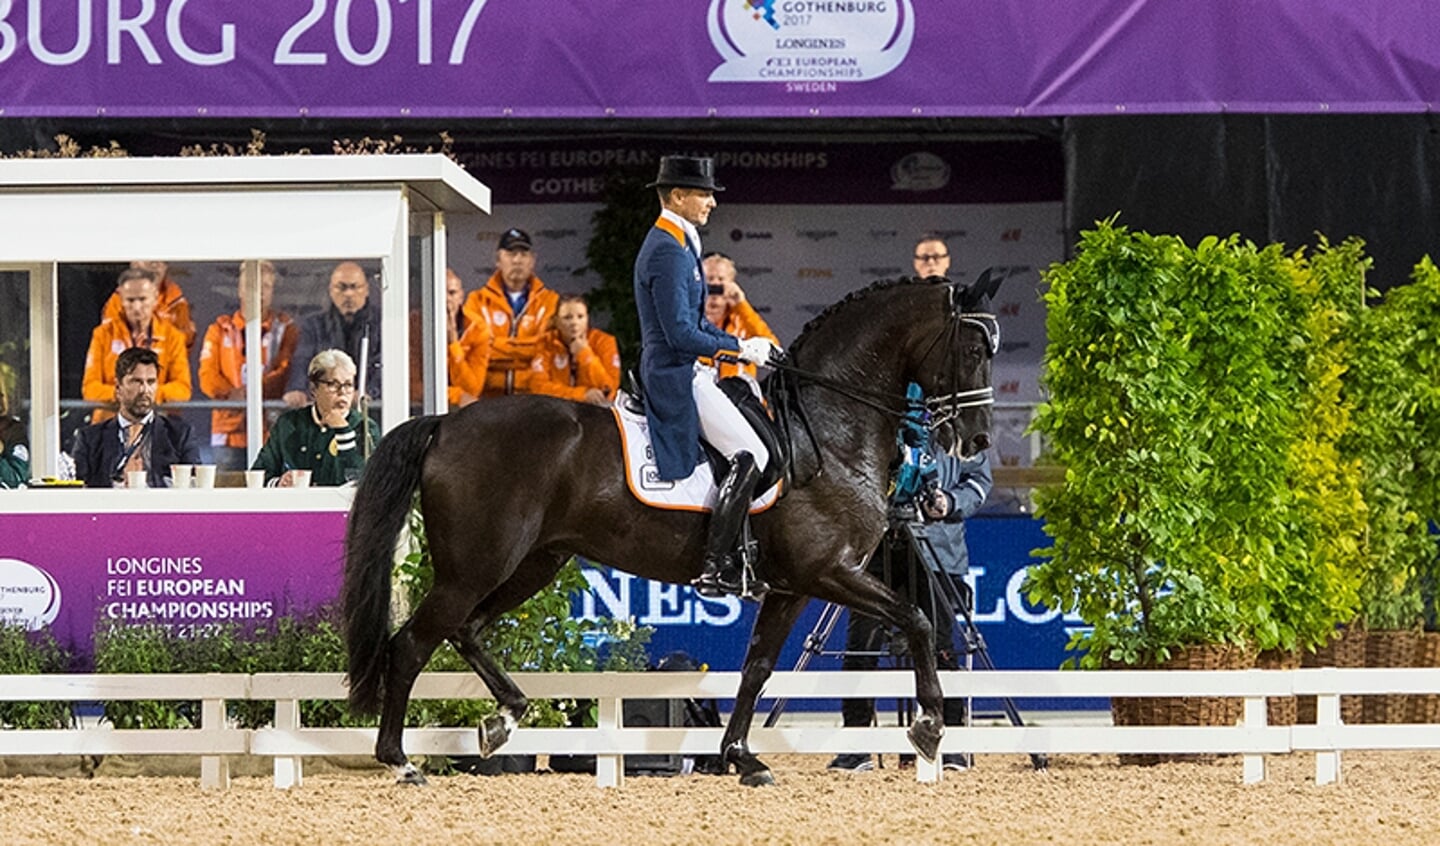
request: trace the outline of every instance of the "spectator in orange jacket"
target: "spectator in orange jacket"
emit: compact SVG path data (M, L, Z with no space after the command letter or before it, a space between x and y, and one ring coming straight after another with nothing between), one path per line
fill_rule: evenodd
M707 286L707 295L704 308L706 317L714 326L739 339L764 337L779 346L779 340L761 316L749 303L743 290L736 282L736 269L733 260L719 252L708 252L702 260ZM720 379L744 373L753 379L758 375L756 365L742 362L721 361L717 362Z
M245 400L247 384L244 306L250 293L242 270L238 286L241 307L230 315L221 315L208 327L203 343L199 364L200 391L214 399ZM284 392L299 336L299 329L290 315L272 308L277 269L270 261L260 261L259 266L261 322L262 394L263 399L279 399ZM211 441L215 464L224 469L243 469L246 465L246 412L239 409L217 409L212 412Z
M556 312L558 295L534 275L535 257L531 237L522 230L511 228L501 235L497 249L497 269L483 287L470 293L464 305L464 313L470 321L488 321L493 343L484 384L483 396L530 393L531 363L538 352L540 343Z
M195 343L197 329L191 314L190 305L179 285L168 274L168 262L155 260L132 260L129 267L151 271L158 281L156 315L170 322L183 333L187 350ZM102 308L101 319L113 318L118 320L123 317L122 305L118 294L112 294Z
M607 405L612 401L619 386L621 367L616 338L602 330L589 328L588 304L581 295L564 295L560 297L553 330L546 335L531 365L531 392L599 405Z
M192 393L191 375L182 332L167 320L156 315L158 300L158 279L152 271L131 267L120 274L116 292L122 304L122 316L118 319L105 319L93 332L86 360L82 385L82 398L112 405L116 402L115 363L117 358L127 347L153 348L159 359L158 386L154 403L190 400ZM91 414L91 423L103 421L114 415L110 409L98 409Z
M461 279L453 269L446 268L446 298L447 370L448 376L447 397L449 410L456 410L474 402L482 394L493 341L488 321L470 319L463 310L466 293ZM421 313L415 310L411 315L411 403L420 404L422 397L424 373L423 368Z

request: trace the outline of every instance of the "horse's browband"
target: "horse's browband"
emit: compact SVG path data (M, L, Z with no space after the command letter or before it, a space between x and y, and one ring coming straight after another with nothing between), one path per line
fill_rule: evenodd
M958 313L953 316L964 323L969 323L978 327L985 335L990 348L991 355L998 354L1000 342L1000 328L997 315L989 313L980 313Z

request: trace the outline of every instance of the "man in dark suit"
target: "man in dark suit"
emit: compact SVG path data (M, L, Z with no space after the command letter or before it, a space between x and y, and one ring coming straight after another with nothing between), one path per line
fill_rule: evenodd
M120 352L115 365L117 416L78 431L74 451L77 478L85 482L87 487L124 487L127 470L146 470L148 487L168 487L171 464L199 463L199 451L191 427L185 421L154 413L160 360L150 348L133 347Z
M635 264L634 286L642 339L640 370L646 393L646 411L659 478L672 481L689 477L701 459L700 435L726 457L730 467L721 481L710 519L703 574L692 583L702 596L745 593L757 597L766 587L755 582L745 585L736 546L754 488L770 457L761 440L718 386L715 368L697 366L697 359L724 353L755 364L766 364L775 345L764 337L740 339L711 325L703 313L706 294L698 227L706 223L715 205L714 193L723 189L715 183L713 159L663 156L656 181L647 186L657 189L662 211L643 243Z
M284 400L290 408L300 408L309 404L308 384L305 365L322 350L337 349L344 351L360 366L366 367L365 392L371 399L379 399L381 391L380 307L369 302L370 285L368 275L362 266L352 261L343 261L333 269L328 288L331 306L324 311L307 316L301 321L299 341L292 360L303 366L291 368ZM368 362L361 356L363 341L368 337Z

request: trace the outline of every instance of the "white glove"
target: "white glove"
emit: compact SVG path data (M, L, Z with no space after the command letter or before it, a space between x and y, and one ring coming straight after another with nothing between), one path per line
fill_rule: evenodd
M743 361L758 365L764 365L768 363L773 353L779 349L770 339L762 337L754 337L740 340L739 358Z

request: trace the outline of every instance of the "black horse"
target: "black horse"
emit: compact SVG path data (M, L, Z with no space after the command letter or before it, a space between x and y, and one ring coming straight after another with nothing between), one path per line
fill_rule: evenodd
M616 423L609 408L536 397L515 397L478 402L454 414L409 420L381 440L355 496L347 529L344 607L351 709L381 715L375 756L405 782L424 783L402 749L403 720L414 680L441 641L449 640L495 696L499 710L479 728L482 754L490 755L504 743L529 703L509 675L477 644L484 627L546 586L573 554L647 578L686 585L700 573L706 526L704 515L646 507L627 491ZM998 345L998 326L986 307L995 287L986 275L968 288L938 279L879 282L842 300L809 322L788 352L784 396L771 397L790 425L796 482L776 506L752 518L761 572L772 588L759 609L721 751L725 763L736 767L744 785L772 784L771 772L748 748L747 739L760 689L774 669L782 645L809 597L819 598L870 615L903 632L914 661L919 712L908 734L918 754L933 761L943 732L942 690L937 677L931 625L917 608L864 571L864 562L886 529L886 489L908 382L924 388L937 445L956 454L970 455L989 446L991 359ZM418 484L434 570L433 587L393 637L389 628L392 554Z

